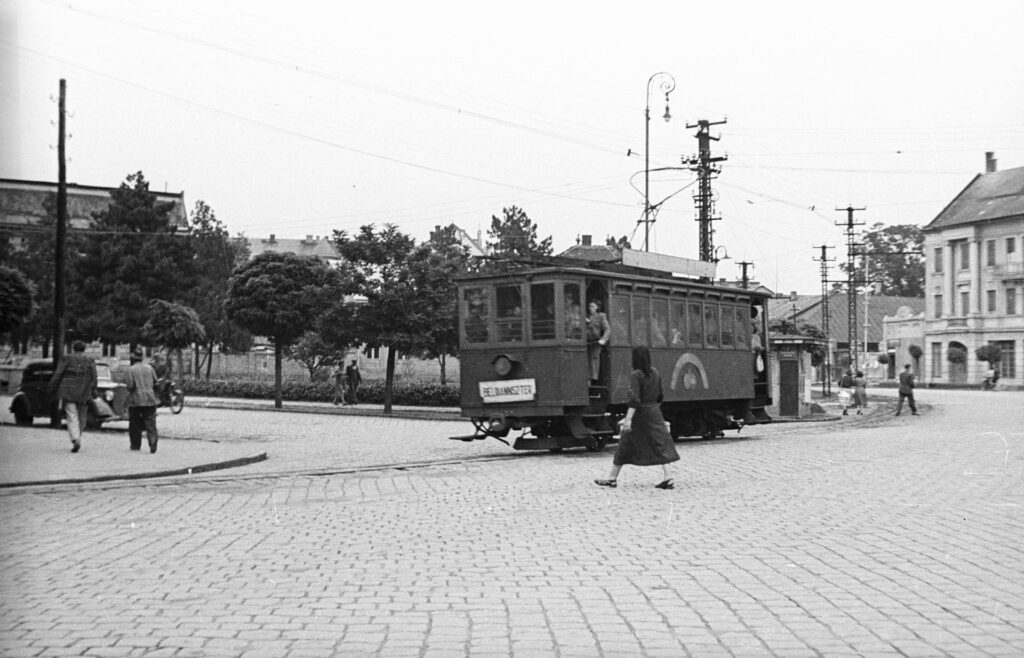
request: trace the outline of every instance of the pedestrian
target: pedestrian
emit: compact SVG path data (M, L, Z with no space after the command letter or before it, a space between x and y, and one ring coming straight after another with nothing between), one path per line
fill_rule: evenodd
M660 404L663 398L662 386L659 372L651 366L650 354L647 347L637 346L632 349L632 371L628 393L628 410L623 422L618 445L608 479L596 479L595 484L613 488L617 486L617 477L623 465L628 464L641 466L662 465L664 481L654 486L660 489L674 489L674 480L668 464L680 460L660 409Z
M586 320L586 337L588 349L590 380L595 383L599 380L600 370L600 358L605 345L609 342L611 329L606 314L601 311L601 303L597 300L591 300L588 304L588 314Z
M362 381L361 375L356 361L354 358L344 372L348 387L349 403L354 405L358 403L358 388Z
M71 452L76 453L81 449L82 434L86 427L88 415L88 402L97 395L97 371L94 359L85 354L86 345L82 340L75 340L72 345L72 353L62 358L49 383L48 394L52 399L55 393L62 401L66 419L66 424L72 445Z
M847 366L844 371L839 383L840 391L839 397L840 403L843 407L842 415L848 415L848 408L856 403L854 397L855 393L854 388L855 387L853 370Z
M341 364L338 364L333 373L334 390L332 404L338 405L340 399L342 407L347 404L345 386L345 372Z
M867 382L863 372L858 370L853 380L854 391L853 396L854 405L857 410L857 415L862 415L862 409L867 407L867 401L866 390Z
M905 364L904 371L899 374L899 393L897 409L895 415L900 416L905 398L913 415L919 415L915 403L913 391L915 387L915 378L910 364Z
M156 374L152 366L143 362L143 353L141 347L136 347L130 354L130 365L128 372L127 388L129 393L129 429L130 449L136 451L140 450L143 429L145 429L150 452L154 454L157 450L158 436L156 421L156 411L158 402L154 389Z

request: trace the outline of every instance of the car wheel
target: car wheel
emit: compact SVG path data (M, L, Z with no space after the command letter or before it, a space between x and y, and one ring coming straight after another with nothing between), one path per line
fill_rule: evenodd
M34 419L31 413L30 414L23 403L16 406L13 411L17 425L31 425Z

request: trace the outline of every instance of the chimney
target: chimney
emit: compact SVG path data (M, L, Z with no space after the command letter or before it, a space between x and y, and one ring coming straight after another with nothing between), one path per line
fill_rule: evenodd
M993 173L997 171L997 160L994 156L994 152L985 152L986 164L986 173Z
M590 235L584 234L586 235L582 235L582 246L591 246L592 244L592 236Z
M269 238L269 242L272 243L276 242L275 241L275 234L270 234Z

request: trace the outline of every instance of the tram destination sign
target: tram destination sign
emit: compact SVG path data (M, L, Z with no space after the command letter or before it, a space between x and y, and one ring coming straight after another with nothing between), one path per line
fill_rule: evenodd
M514 380L479 382L479 389L481 398L484 403L496 403L534 400L536 396L536 379L521 379Z

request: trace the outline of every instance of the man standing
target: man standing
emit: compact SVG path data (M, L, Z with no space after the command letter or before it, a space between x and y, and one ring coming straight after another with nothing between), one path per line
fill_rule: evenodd
M333 373L334 392L332 402L334 405L338 405L340 400L343 407L347 403L345 391L345 379L346 373L342 368L342 364L338 364Z
M61 360L49 384L49 392L51 397L55 391L63 402L67 428L72 444L71 452L76 453L80 450L82 433L86 427L89 401L96 396L97 372L95 360L85 354L86 347L84 342L77 340L72 344L72 353Z
M588 353L590 377L591 382L597 383L600 373L600 362L602 351L609 341L611 333L610 326L606 314L601 311L601 303L596 300L591 300L588 304L588 314L586 320L586 338L588 346Z
M357 362L354 358L345 371L349 394L349 403L354 405L358 403L357 394L358 387L361 383L361 375L357 366Z
M919 415L916 408L913 392L915 385L915 379L910 364L906 364L904 370L899 376L899 395L896 416L901 414L904 398L906 398L913 416L914 415Z
M154 390L156 374L152 366L143 362L143 353L141 348L137 347L131 352L127 386L129 393L129 429L130 449L136 451L141 449L141 442L143 427L145 429L151 454L157 450L158 435L156 424L156 411L158 402Z

